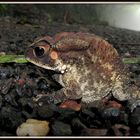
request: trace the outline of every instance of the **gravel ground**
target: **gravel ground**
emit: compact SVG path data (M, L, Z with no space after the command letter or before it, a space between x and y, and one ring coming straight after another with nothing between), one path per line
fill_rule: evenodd
M108 106L103 109L92 107L77 110L62 108L58 105L50 104L51 105L46 104L46 98L41 98L38 102L34 102L34 98L40 93L50 92L60 88L51 85L47 81L40 78L41 77L45 77L49 79L51 74L49 72L35 66L29 63L25 64L19 64L12 63L8 64L1 64L0 67L0 130L0 136L16 136L17 127L28 119L31 118L39 120L47 120L49 123L49 127L50 129L47 135L50 136L140 136L140 109L138 106L132 114L127 108L125 103L120 103L124 108L114 107L110 107ZM48 35L54 35L59 32L70 31L75 31L90 32L100 36L109 41L116 48L120 55L120 57L134 57L140 55L140 32L133 31L122 29L115 28L105 25L89 25L83 26L75 24L71 25L57 23L49 24L42 21L39 23L21 23L19 19L15 18L7 17L0 17L0 53L13 54L24 54L24 51L29 44L37 37ZM140 63L128 65L129 70L131 73L131 80L140 86ZM116 102L114 98L111 102ZM41 104L42 102L43 106Z

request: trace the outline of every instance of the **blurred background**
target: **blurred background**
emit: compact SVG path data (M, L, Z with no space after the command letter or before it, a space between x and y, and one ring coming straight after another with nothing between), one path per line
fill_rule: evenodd
M0 16L12 16L18 18L20 18L19 22L22 23L36 23L39 19L41 23L42 22L51 23L56 22L70 24L83 24L81 25L88 24L102 24L106 25L107 24L114 27L117 27L140 31L140 5L131 3L131 4L124 3L122 4L43 4L36 4L38 5L26 4L22 5L16 4L18 5L8 4L7 5L1 4L0 7Z
M9 54L23 54L26 47L33 42L34 39L43 36L48 35L53 36L57 33L66 31L71 32L86 32L93 33L100 36L106 40L110 43L116 48L120 55L125 56L135 56L140 55L140 6L138 2L138 4L130 3L132 4L123 3L121 4L0 4L0 52L5 52Z

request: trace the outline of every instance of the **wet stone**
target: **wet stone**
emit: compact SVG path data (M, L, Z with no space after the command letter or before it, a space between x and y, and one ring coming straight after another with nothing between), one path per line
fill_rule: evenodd
M52 132L54 136L70 136L72 133L71 126L70 125L60 121L55 121L52 125Z

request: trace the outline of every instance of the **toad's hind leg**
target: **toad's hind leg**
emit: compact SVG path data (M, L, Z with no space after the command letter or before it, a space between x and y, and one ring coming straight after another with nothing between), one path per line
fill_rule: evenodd
M108 102L112 97L112 93L111 92L107 92L109 93L105 95L107 96L96 98L98 97L95 98L94 96L86 97L88 96L83 96L82 99L82 103L81 101L82 108L88 108L92 107L102 109L105 107L106 102Z
M130 88L128 93L130 96L131 97L128 101L128 107L132 113L136 107L140 106L140 89L136 86L131 86L131 88Z
M133 85L130 85L124 84L125 82L124 83L118 82L114 87L112 92L113 94L113 98L114 96L117 100L122 101L126 101L127 99L128 103L127 106L130 110L132 113L136 107L139 106L140 106L140 90L137 86Z

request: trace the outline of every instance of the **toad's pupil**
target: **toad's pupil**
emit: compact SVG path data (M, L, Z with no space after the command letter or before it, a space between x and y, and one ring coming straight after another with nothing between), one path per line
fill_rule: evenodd
M45 51L44 48L39 47L35 47L34 51L37 57L39 57L43 56Z

